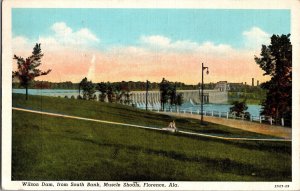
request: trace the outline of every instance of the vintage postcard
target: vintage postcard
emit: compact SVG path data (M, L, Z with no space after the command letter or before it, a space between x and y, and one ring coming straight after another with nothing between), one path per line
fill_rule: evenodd
M203 1L197 0L154 1L116 0L109 1L81 0L69 1L3 0L2 6L2 189L7 190L300 190L299 120L300 28L300 0L256 0L252 1L240 0Z

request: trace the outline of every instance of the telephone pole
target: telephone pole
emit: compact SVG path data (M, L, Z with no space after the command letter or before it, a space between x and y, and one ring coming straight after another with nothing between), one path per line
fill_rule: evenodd
M203 124L203 110L204 94L204 70L208 70L206 72L208 75L209 73L208 67L204 67L204 65L202 62L202 76L201 91L201 124Z
M148 109L148 96L149 86L149 82L147 79L146 84L146 112Z

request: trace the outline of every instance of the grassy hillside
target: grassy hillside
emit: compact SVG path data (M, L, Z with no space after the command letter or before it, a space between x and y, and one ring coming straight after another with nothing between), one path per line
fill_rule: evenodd
M90 122L72 119L67 119L17 111L13 111L13 135L12 180L192 180L203 181L208 180L212 181L216 180L263 181L286 181L291 180L291 144L283 142L269 142L225 141L143 129ZM172 120L169 116L147 112L124 106L69 99L32 96L26 102L23 95L13 95L13 106L93 118L159 127L164 127ZM233 129L220 125L210 124L205 127L200 127L199 122L191 119L175 119L179 128L197 131L212 132L217 134L255 136L259 135Z
M111 121L132 124L141 125L160 128L169 126L168 125L170 121L175 120L178 129L183 130L201 133L206 133L216 135L232 137L244 137L267 138L271 138L271 136L249 132L221 125L208 123L207 127L201 126L198 120L186 118L176 118L160 113L151 112L119 104L103 103L95 101L80 100L61 98L42 96L31 96L30 94L29 100L25 101L23 94L13 94L13 106L23 108L56 113L65 114L95 119Z

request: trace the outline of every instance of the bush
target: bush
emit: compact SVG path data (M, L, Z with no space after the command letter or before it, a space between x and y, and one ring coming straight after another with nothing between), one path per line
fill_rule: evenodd
M248 108L246 104L246 100L245 100L241 102L237 101L235 101L231 104L234 106L230 107L230 113L235 113L236 115L236 117L242 117L244 114L244 119L250 119L250 113L245 111L248 109Z

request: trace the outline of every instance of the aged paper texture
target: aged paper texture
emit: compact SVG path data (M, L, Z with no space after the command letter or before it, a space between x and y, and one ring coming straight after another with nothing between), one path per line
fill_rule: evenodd
M283 1L279 0L222 0L218 1L176 0L153 1L117 0L110 1L82 0L69 1L3 0L2 8L2 189L7 190L295 190L300 190L299 175L299 104L299 87L300 2L296 0Z

